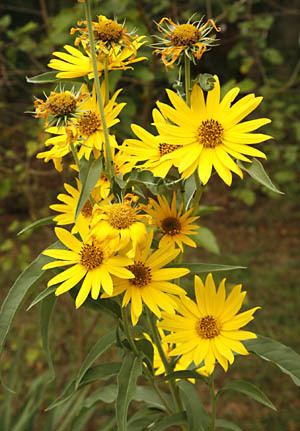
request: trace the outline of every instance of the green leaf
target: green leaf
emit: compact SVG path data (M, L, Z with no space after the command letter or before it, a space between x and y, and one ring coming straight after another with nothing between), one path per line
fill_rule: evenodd
M94 406L97 403L101 401L107 404L113 403L116 399L117 395L117 385L107 385L109 386L104 386L97 389L85 399L84 406L86 408L90 408Z
M140 359L135 357L132 353L128 353L123 360L123 363L119 374L117 379L118 385L118 391L116 403L116 416L118 427L118 431L127 431L127 416L129 405L135 394L137 378L141 375L142 371L142 363Z
M189 428L189 431L208 431L210 428L211 420L208 414L205 410L199 397L195 386L191 383L184 381L180 381L178 384L181 396L186 412L187 416L187 420Z
M112 363L106 364L100 364L89 369L84 375L81 381L78 389L82 388L82 387L95 381L101 380L105 380L117 375L121 367L121 363ZM60 396L49 405L46 410L47 411L51 410L65 403L75 394L76 390L75 385L77 379L72 379L67 385Z
M249 382L241 380L235 380L237 381L230 382L221 388L217 394L218 396L227 391L235 391L243 394L265 406L266 406L276 411L277 409L269 399L263 392L262 390L255 385Z
M181 262L181 263L169 265L171 267L182 267L190 269L191 273L193 274L214 272L235 270L246 269L246 267L240 266L226 265L220 264L198 263L193 263Z
M26 82L31 83L50 83L54 82L58 80L58 78L56 78L57 72L58 71L50 71L31 77L26 77Z
M149 430L153 429L149 426L156 422L161 416L161 412L158 412L157 410L146 407L140 409L132 416L131 416L128 422L128 431L134 431Z
M195 236L193 238L197 244L197 245L202 247L213 253L218 254L220 254L219 244L218 246L217 240L213 232L209 229L205 227L201 226L199 229L199 233Z
M209 91L213 89L215 84L215 79L213 75L206 73L202 74L199 74L199 76L198 80L201 87L204 91Z
M165 411L166 409L165 405L162 402L160 398L157 394L152 387L146 386L136 386L136 391L134 396L134 400L140 402L144 402L148 405L155 408ZM168 400L170 404L171 402L170 396ZM164 398L166 398L165 395Z
M51 296L48 296L42 300L40 311L40 327L41 333L42 345L47 361L49 367L50 377L49 381L52 381L55 377L55 372L51 355L49 344L49 327L55 304L57 299L53 293Z
M47 288L38 294L34 300L31 303L26 310L27 311L31 310L30 309L49 296L53 295L55 291L57 288L57 286L52 286L48 288Z
M217 429L218 428L233 431L242 431L242 429L238 426L231 422L223 419L216 419L215 425Z
M88 297L85 301L82 307L87 307L96 311L100 312L104 311L109 313L110 314L114 317L120 318L121 316L121 312L120 305L112 299L108 298L103 299L99 300L94 300L90 297ZM74 299L76 298L78 291L77 293L76 289L72 289L68 292Z
M77 389L82 380L83 377L87 371L92 365L95 361L98 358L115 342L116 334L115 335L115 330L112 330L112 331L103 336L92 348L85 359L78 373L76 380L75 388Z
M47 217L37 220L34 222L28 225L21 230L17 233L17 236L19 236L28 231L42 226L53 224L53 218L54 217L51 216Z
M180 425L185 424L187 423L186 416L184 412L179 412L181 413L176 413L169 416L165 417L159 421L153 426L151 427L151 431L162 431L167 430L172 426Z
M80 162L84 165L80 168L80 172L79 174L82 187L78 201L76 211L75 217L77 218L81 210L88 199L96 184L99 179L101 173L102 167L102 162L101 158L94 160L90 159L88 162L84 161Z
M9 291L1 307L0 314L0 355L13 319L26 294L33 285L41 278L44 273L42 269L44 265L52 260L52 258L40 254L19 276ZM54 248L58 247L58 241L49 247L50 248Z
M253 353L259 356L264 360L272 362L280 368L282 372L290 376L291 378L297 386L300 386L300 355L293 350L289 347L277 341L270 338L259 335L256 339L246 341L245 344L248 350Z
M167 375L162 376L160 377L164 380L169 380L170 378L187 380L188 379L196 379L205 381L206 379L206 377L196 372L198 371L194 370L181 370L179 371L175 371Z
M237 162L241 169L248 173L253 179L267 188L272 191L279 194L285 194L279 190L273 183L266 172L261 162L258 160L254 158L252 163L251 163L249 167L247 167L240 161Z

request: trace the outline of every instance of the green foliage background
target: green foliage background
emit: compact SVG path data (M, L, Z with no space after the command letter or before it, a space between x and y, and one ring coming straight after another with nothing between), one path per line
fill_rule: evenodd
M211 184L206 204L224 206L221 215L207 217L209 226L216 234L228 263L243 264L252 268L248 272L234 275L244 281L252 299L264 307L260 324L265 334L273 335L299 350L299 341L293 329L300 323L297 316L300 300L295 280L300 276L296 262L299 257L298 218L300 131L298 117L300 100L299 87L299 25L300 9L297 1L255 0L221 1L123 0L94 1L95 13L126 18L126 28L136 27L139 33L150 35L156 31L154 22L165 16L185 21L195 12L216 18L222 29L219 46L205 56L193 73L217 73L227 90L237 82L243 92L254 92L265 97L260 114L272 119L272 123L265 131L275 137L263 147L268 157L267 169L275 183L285 192L285 197L271 195L248 179L242 182L237 179L230 190L217 182ZM49 91L51 86L40 87L25 83L25 76L33 76L47 70L46 64L54 50L71 41L68 30L82 15L82 6L71 0L57 0L49 2L42 0L3 0L0 6L0 198L1 202L0 219L1 298L6 293L11 282L36 253L51 242L51 231L45 228L16 237L16 233L30 221L49 215L48 204L53 201L64 180L51 167L35 159L35 155L43 146L44 137L40 122L24 112L32 110L32 96L41 96L43 90ZM167 74L158 58L153 58L149 46L142 51L150 60L136 66L134 73L115 74L117 86L125 88L121 98L128 103L118 127L119 136L127 137L129 123L133 121L150 128L152 110L156 99L165 97L163 89L177 79L175 71ZM299 423L299 403L285 378L257 368L255 361L247 360L233 371L234 375L248 373L271 388L273 400L282 411L277 415L239 402L230 404L225 413L230 419L231 411L245 426L245 430L296 430ZM52 387L52 395L57 393L64 379L72 374L93 341L89 339L90 329L94 329L92 340L105 331L99 329L92 313L86 310L74 311L72 303L64 298L55 316L55 333L52 341L55 348L55 362L58 368L58 383ZM37 336L37 317L34 312L26 313L23 309L15 324L18 337L12 336L5 357L5 376L23 376L18 382L19 392L13 399L14 411L24 408L21 394L32 388L34 379L47 368ZM10 373L16 361L16 352L26 364L18 368L18 373ZM87 431L98 429L97 414ZM105 321L103 325L108 328L111 322ZM213 256L203 253L211 261Z

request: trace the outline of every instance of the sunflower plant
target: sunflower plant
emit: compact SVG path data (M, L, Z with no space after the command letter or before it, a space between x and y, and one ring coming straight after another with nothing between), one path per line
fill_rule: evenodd
M111 93L110 81L116 69L131 73L136 62L145 60L137 50L148 41L116 20L100 15L93 21L89 0L82 0L85 16L71 31L74 36L74 46L64 46L67 53L59 51L53 53L48 66L56 71L30 79L34 82L53 81L53 89L43 98L35 100L34 116L42 120L48 137L37 157L53 164L57 171L65 173L69 178L50 209L56 213L32 224L28 229L47 223L53 224L56 241L40 254L16 280L2 306L0 318L0 338L2 347L18 307L31 286L42 277L48 279L44 290L38 293L31 306L41 305L44 314L44 328L48 328L56 296L67 295L74 304L74 314L79 307L93 307L100 324L106 313L113 315L115 326L93 346L74 379L67 383L62 395L47 408L55 411L73 399L80 414L92 415L99 402L115 403L115 416L104 429L131 430L164 430L176 425L187 431L241 428L219 416L218 407L226 391L237 391L276 411L272 402L254 383L242 380L227 381L225 373L237 361L250 354L275 364L296 383L300 383L299 356L289 348L270 338L257 334L248 326L261 306L242 308L247 294L241 285L219 278L219 271L228 272L242 267L198 261L205 238L205 213L202 209L201 199L212 179L230 186L247 173L266 187L277 190L257 158L266 158L265 152L256 147L273 137L260 130L272 120L256 117L255 110L262 102L262 97L251 94L238 98L239 88L232 88L221 96L221 77L214 75L191 76L190 63L201 64L202 55L211 55L220 29L212 19L190 20L186 23L176 23L170 18L162 18L158 25L158 34L153 53L158 54L166 68L177 68L182 84L177 92L168 88L153 110L153 128L133 124L128 127L128 137L122 142L115 129L121 111L126 109L120 88ZM43 328L43 343L53 379L54 373L47 337ZM94 364L108 348L113 358L111 362ZM211 397L200 400L198 385L206 388ZM139 412L134 401L144 402L144 408Z

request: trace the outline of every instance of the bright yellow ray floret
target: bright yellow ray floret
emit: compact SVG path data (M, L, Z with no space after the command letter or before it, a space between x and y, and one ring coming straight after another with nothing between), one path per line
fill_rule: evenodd
M63 228L55 228L56 236L67 249L48 249L43 252L44 255L51 257L55 260L45 265L42 269L60 268L66 266L70 267L48 281L48 286L58 285L55 294L60 295L67 292L80 283L79 291L77 295L75 304L77 308L81 306L90 294L94 300L98 299L101 288L109 295L113 292L113 282L112 275L117 276L121 279L134 277L133 273L126 268L133 262L126 257L118 255L119 246L118 242L111 239L102 232L102 236L91 236L85 232L80 232L81 239L79 239Z
M171 145L177 145L178 149L167 155L166 158L170 159L178 168L182 178L189 178L196 170L202 183L206 184L212 175L214 168L219 176L228 186L232 184L232 171L242 178L243 174L235 159L250 163L249 156L266 158L265 154L252 146L272 138L271 136L260 133L251 133L260 127L271 122L268 118L263 118L241 122L246 117L255 110L262 101L262 97L257 97L253 94L248 95L233 104L234 100L239 92L239 88L234 88L225 94L221 101L220 96L220 84L216 75L214 89L207 93L206 100L200 86L195 83L191 95L191 106L187 105L183 99L171 90L166 90L172 106L158 101L157 105L163 115L169 120L169 124L157 122L155 124L162 140Z
M181 356L184 363L193 364L197 367L203 363L210 374L214 369L217 362L227 371L228 365L233 363L235 354L245 355L249 353L241 341L256 338L256 334L240 329L254 319L253 314L259 307L255 307L249 310L239 313L241 307L246 294L242 289L241 285L234 286L226 299L225 279L223 279L217 289L211 273L206 277L205 285L197 275L195 279L195 292L196 302L185 296L178 300L177 315L162 313L163 320L159 323L159 327L170 332L165 338L165 342L174 343L175 347L169 355L174 356Z
M186 212L183 211L183 204L181 203L178 210L176 204L176 194L174 191L171 206L166 197L159 195L157 196L158 201L150 198L149 205L146 209L146 211L152 218L152 224L157 227L162 235L159 246L178 246L182 252L183 250L183 243L191 247L196 247L196 243L189 237L196 234L197 234L198 226L192 223L198 219L198 217L192 216L193 208L190 209Z
M131 318L133 325L136 325L142 313L144 304L159 318L161 314L160 308L173 314L176 307L175 295L184 295L185 291L171 281L188 274L189 270L185 268L163 268L177 257L180 251L179 249L163 247L155 251L151 250L153 234L149 233L145 242L137 246L133 264L127 267L134 274L134 278L128 280L117 278L114 281L113 297L124 293L122 304L125 308L130 302L131 306ZM102 296L107 298L107 295Z

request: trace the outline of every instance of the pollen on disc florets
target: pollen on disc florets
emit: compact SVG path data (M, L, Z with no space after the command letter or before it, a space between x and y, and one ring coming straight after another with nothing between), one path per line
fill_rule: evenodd
M220 333L220 328L217 321L213 316L209 315L207 315L199 320L196 325L196 330L199 336L204 339L211 339L217 337Z
M173 45L175 46L192 45L199 41L201 34L200 30L194 25L192 24L187 23L185 24L177 25L171 34L170 39Z
M125 229L132 225L135 222L136 218L136 210L130 206L122 203L116 203L118 204L113 204L109 210L108 219L110 225L116 229Z
M63 92L59 93L55 92L52 92L49 96L46 102L46 106L49 111L50 115L66 115L70 114L74 112L76 108L76 99L71 93L67 92Z
M164 143L160 143L159 145L159 149L160 157L164 156L165 155L173 152L178 149L182 147L182 145L173 145Z
M179 219L175 217L166 217L166 218L162 220L161 225L164 232L169 235L173 236L179 234L181 230L181 224Z
M221 144L222 144L224 135L224 129L222 125L217 121L213 119L209 119L202 122L198 130L198 139L199 143L203 145L206 148L214 148Z
M134 275L135 276L133 279L129 279L129 282L134 285L139 287L143 287L150 283L152 279L151 268L147 266L142 262L138 261L134 263L134 264L127 267Z
M85 244L83 245L80 253L81 257L80 262L86 269L91 270L92 270L98 267L102 264L104 257L104 253L102 249L98 246L96 242L92 242L91 244Z
M95 112L91 111L87 111L82 114L78 120L78 122L79 130L82 135L89 136L96 132L101 126L101 120L99 115Z
M97 39L102 41L105 42L113 42L118 43L121 38L123 34L123 26L115 21L113 20L108 19L108 20L97 23L94 27L94 32Z

